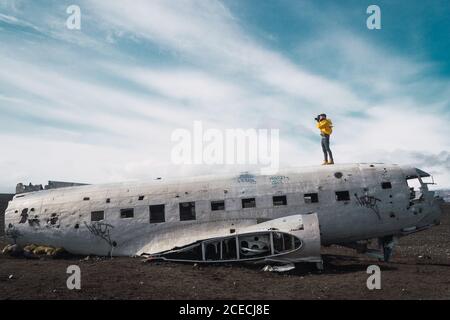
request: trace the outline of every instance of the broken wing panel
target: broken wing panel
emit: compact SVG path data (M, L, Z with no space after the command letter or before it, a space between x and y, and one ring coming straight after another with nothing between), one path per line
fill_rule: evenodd
M282 263L307 261L308 262L321 262L320 249L320 233L317 214L297 215L285 217L254 225L237 230L233 235L228 234L223 236L206 239L201 239L182 247L177 247L170 250L151 255L150 258L177 261L210 263L255 261L278 262Z

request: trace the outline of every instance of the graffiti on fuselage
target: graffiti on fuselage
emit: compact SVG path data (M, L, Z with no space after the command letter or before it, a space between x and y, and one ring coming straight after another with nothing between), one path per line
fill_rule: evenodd
M368 208L375 212L378 218L381 220L380 212L378 206L377 202L381 202L381 200L373 196L367 195L360 196L356 193L353 195L356 197L358 205L362 207Z
M27 222L29 214L28 216L28 209L23 209L21 215L20 214L21 220L20 218L19 224L23 224Z
M254 175L246 173L244 173L239 176L238 181L240 183L249 183L256 184L256 177Z
M285 176L271 176L270 179L271 183L273 186L281 184L288 183L289 181L289 177Z
M112 252L113 248L117 246L117 243L111 239L111 230L115 227L111 225L106 223L100 222L95 222L91 224L87 224L85 221L84 223L86 227L94 236L99 238L107 242L110 247L110 252L108 253L112 255Z

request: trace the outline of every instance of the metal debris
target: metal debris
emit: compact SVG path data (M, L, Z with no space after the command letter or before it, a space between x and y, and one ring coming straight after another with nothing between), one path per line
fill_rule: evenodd
M292 263L288 264L278 266L266 265L262 270L262 271L267 272L286 272L295 269L295 265Z

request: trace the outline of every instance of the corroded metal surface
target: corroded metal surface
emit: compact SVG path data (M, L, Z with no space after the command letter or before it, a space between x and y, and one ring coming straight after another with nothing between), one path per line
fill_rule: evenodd
M42 191L16 195L7 210L5 228L10 241L25 245L31 243L62 247L72 253L106 255L131 256L143 253L153 254L184 246L197 241L230 235L230 230L261 227L261 223L289 216L317 213L321 236L321 244L349 243L365 239L398 236L427 228L438 222L440 214L439 201L423 182L424 173L413 168L384 164L344 164L331 166L297 168L281 171L276 175L259 175L248 173L233 176L193 178L181 181L169 180L101 185L92 185ZM164 205L164 222L150 223L150 209L151 205ZM180 203L191 203L187 218L181 219ZM420 180L420 189L411 190L406 178L416 178ZM224 210L212 211L211 201L223 200ZM98 221L92 221L93 213L103 218ZM247 207L243 206L243 199L250 199Z

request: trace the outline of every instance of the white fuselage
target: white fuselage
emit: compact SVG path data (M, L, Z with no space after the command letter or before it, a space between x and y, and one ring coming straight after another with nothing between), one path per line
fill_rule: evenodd
M330 166L298 168L280 172L275 175L263 175L243 174L237 176L190 179L182 182L160 180L63 188L16 195L9 205L5 217L6 233L12 241L22 244L42 244L64 248L72 253L107 255L113 243L113 254L129 256L145 253L152 254L188 244L199 240L222 236L231 229L247 227L253 224L292 215L317 213L320 225L321 244L346 243L389 235L401 235L404 231L430 226L439 220L440 211L431 192L422 184L422 197L413 201L406 179L407 172L414 172L414 168L404 168L397 165L377 164L348 164Z

